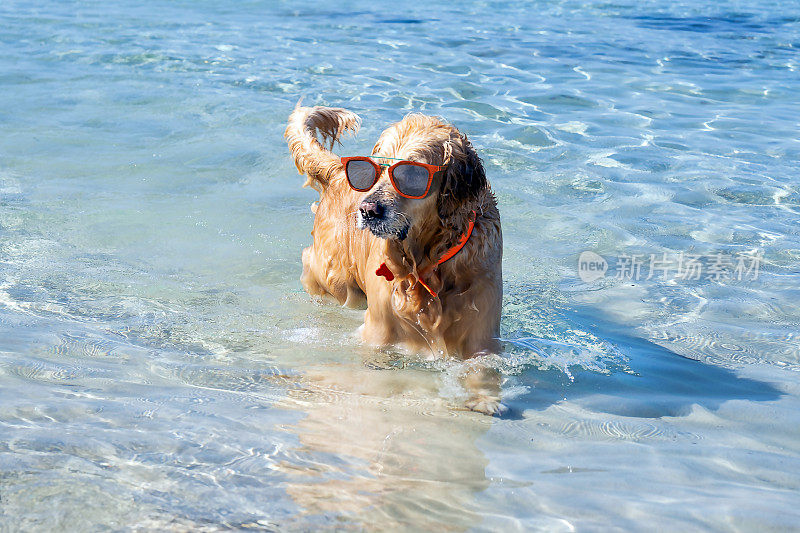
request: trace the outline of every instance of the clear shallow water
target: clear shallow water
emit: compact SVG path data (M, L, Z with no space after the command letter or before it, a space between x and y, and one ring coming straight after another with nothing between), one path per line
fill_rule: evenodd
M800 524L800 345L798 341L800 266L798 162L800 5L750 1L701 8L682 2L425 4L396 10L367 3L333 3L312 9L273 3L5 3L0 6L0 434L0 530L388 529L507 530L663 529L786 530ZM307 103L346 106L362 115L365 127L341 151L365 154L384 126L413 110L442 115L468 133L482 155L500 203L505 240L503 329L506 417L497 420L458 410L457 364L427 365L365 350L352 337L361 313L313 301L299 288L300 250L310 242L312 191L302 190L281 136L286 116L303 94ZM585 284L577 277L577 257L587 249L611 260L624 254L764 254L758 280L603 280Z

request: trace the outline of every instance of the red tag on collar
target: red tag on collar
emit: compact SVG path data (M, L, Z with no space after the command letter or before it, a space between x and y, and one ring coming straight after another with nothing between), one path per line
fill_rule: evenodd
M393 281L394 277L393 273L390 271L385 262L380 265L380 266L376 271L376 275L385 277L387 281Z

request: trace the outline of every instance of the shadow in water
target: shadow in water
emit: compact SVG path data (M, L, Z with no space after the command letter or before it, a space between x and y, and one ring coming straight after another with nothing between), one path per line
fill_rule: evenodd
M590 410L623 416L650 418L686 415L694 403L712 411L728 400L773 401L782 397L782 392L770 383L738 376L735 371L688 358L653 342L630 334L630 328L611 323L577 310L565 313L567 322L595 335L617 348L627 359L627 369L611 369L610 373L576 369L572 370L573 380L561 370L552 369L545 371L534 369L527 370L517 378L520 384L528 387L528 392L507 401L509 409L502 418L519 418L525 409L541 410L564 399L576 402Z

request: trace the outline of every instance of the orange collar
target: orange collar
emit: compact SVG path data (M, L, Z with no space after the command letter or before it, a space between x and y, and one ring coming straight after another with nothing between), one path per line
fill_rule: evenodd
M469 219L467 231L461 235L458 242L454 246L447 250L435 264L430 266L420 273L418 280L432 296L436 297L437 295L427 284L422 278L424 274L433 270L456 255L466 244L472 234L477 213L473 210ZM393 280L394 276L384 261L376 271L376 275L385 277L389 281Z

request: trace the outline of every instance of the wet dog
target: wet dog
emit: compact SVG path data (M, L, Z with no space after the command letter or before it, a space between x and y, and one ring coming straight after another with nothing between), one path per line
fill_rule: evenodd
M438 357L454 356L466 359L479 355L497 353L502 294L502 240L499 212L480 158L465 135L438 118L412 113L382 132L369 157L359 157L359 167L351 166L330 150L346 131L357 132L361 119L352 112L338 108L297 106L290 117L285 135L298 171L307 176L306 184L319 192L321 198L311 207L315 214L312 245L303 251L302 285L310 295L329 295L345 306L356 307L367 305L361 336L365 342L379 346L392 345ZM497 374L483 367L465 375L471 409L491 414L499 409L499 387ZM426 176L428 181L424 195L419 196Z

